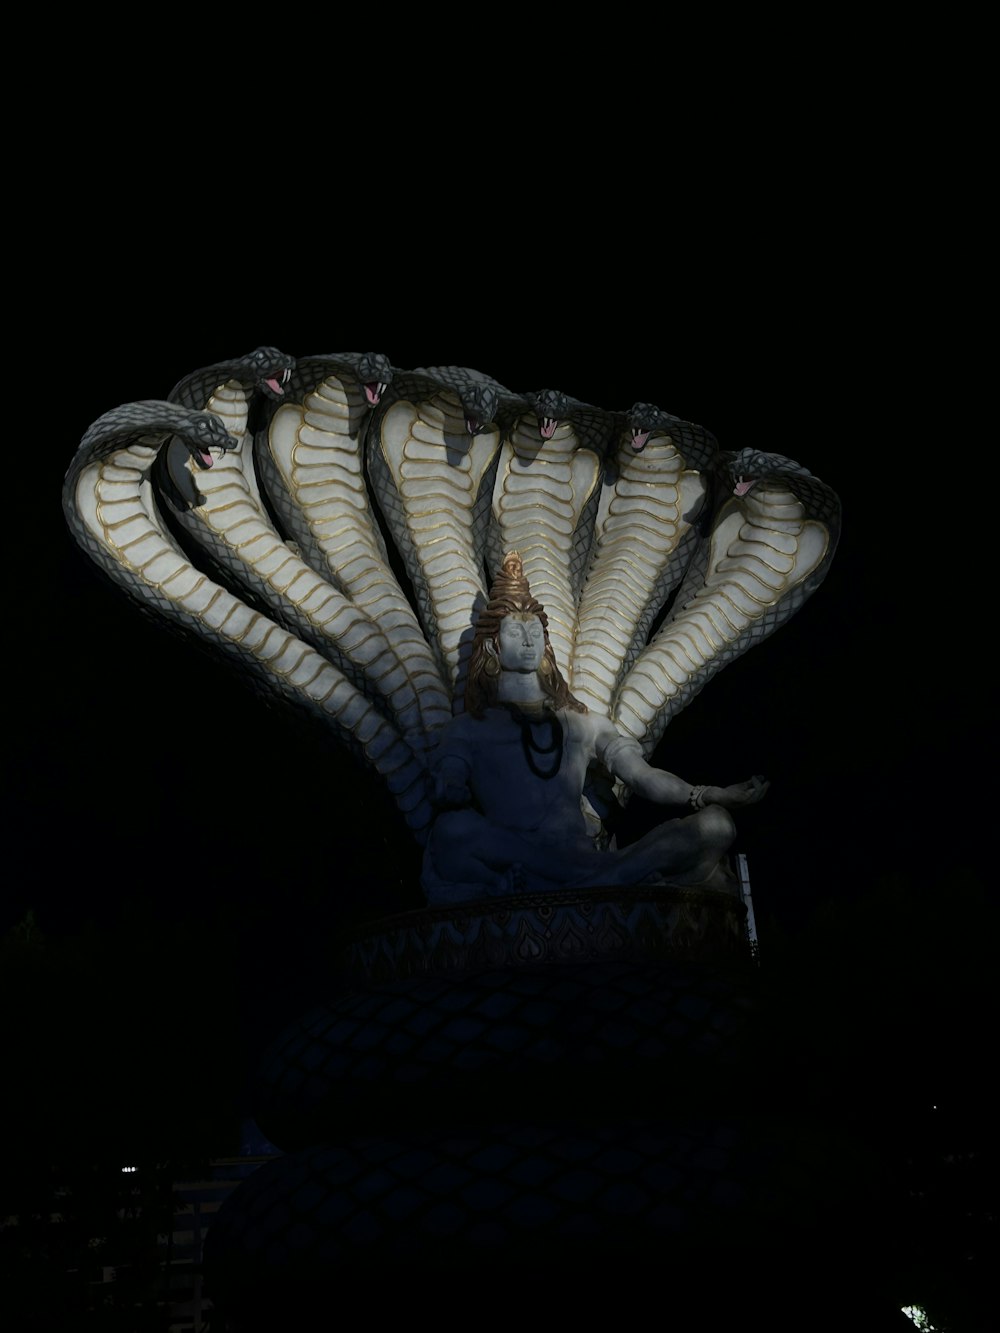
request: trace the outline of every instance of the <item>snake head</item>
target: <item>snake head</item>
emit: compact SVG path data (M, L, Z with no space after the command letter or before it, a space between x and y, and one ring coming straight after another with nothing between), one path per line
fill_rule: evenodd
M637 402L630 409L625 418L631 433L631 446L635 453L642 452L654 432L668 432L671 424L680 420L652 404Z
M529 395L529 401L537 418L540 433L543 439L551 439L561 421L569 417L572 405L570 399L560 391L548 389Z
M499 409L500 401L497 391L490 385L477 383L462 389L459 394L462 403L466 426L469 435L474 437L486 429L493 422Z
M363 353L358 363L358 375L361 381L367 405L372 409L377 406L393 378L393 369L387 357L380 353Z
M279 399L283 397L296 363L293 358L272 347L260 347L248 356L248 360L255 386L266 398Z
M214 460L211 452L213 448L223 452L233 449L237 446L238 440L228 432L221 418L212 412L191 412L182 432L178 430L178 438L182 440L198 467L205 471L213 466Z
M786 475L812 476L809 470L782 455L768 453L750 448L744 448L737 453L723 455L723 461L729 472L733 485L733 495L740 497L746 496L755 485L766 477L779 474Z

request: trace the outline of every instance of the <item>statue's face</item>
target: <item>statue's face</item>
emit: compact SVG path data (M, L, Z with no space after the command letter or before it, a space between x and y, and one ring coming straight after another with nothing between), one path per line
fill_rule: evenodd
M544 628L537 616L515 612L505 616L501 622L498 633L498 654L501 667L505 670L524 672L536 672L543 661L545 646Z

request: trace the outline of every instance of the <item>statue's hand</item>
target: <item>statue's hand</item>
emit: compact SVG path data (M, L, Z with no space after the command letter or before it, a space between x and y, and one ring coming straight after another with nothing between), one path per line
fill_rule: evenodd
M760 775L754 775L750 780L725 787L710 787L706 789L705 804L717 804L729 809L737 808L754 804L760 801L769 789L770 783Z
M467 778L469 773L464 763L444 761L439 767L434 777L433 800L435 805L444 808L460 808L472 804L472 795Z
M439 780L435 785L433 797L435 805L444 808L462 808L471 804L471 791L465 784L447 783Z

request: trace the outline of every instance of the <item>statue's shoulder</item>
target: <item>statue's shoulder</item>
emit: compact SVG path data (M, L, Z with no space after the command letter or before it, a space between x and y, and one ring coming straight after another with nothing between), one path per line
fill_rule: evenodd
M602 714L593 712L580 713L570 709L562 709L559 714L565 731L570 739L591 749L595 757L601 757L606 748L623 739L622 735L611 719Z

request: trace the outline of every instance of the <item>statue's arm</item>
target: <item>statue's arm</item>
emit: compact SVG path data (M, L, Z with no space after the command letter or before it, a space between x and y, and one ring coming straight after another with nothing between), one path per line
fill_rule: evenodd
M744 782L725 787L692 784L669 771L651 766L644 759L639 742L618 732L609 720L600 720L595 753L612 774L628 785L636 794L655 803L690 807L696 810L713 803L731 809L757 803L766 793L770 782L757 775Z

